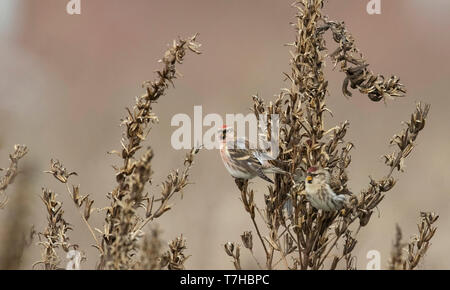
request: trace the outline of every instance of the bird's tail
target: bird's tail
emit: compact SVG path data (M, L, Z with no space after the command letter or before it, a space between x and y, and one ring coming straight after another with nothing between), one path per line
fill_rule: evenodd
M272 173L281 174L289 174L290 176L290 172L288 172L277 167L272 167L268 170Z
M337 207L338 210L348 206L349 204L350 197L346 195L342 195L336 195L333 199L333 203L335 203Z

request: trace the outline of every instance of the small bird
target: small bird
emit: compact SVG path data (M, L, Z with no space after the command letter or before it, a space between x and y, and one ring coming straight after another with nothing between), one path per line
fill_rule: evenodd
M305 180L305 186L306 196L308 200L314 208L319 209L326 211L334 211L342 209L346 203L347 199L345 195L338 195L331 189L330 184L330 174L327 170L323 169L319 169L315 167L311 167L307 170L307 174Z
M273 184L273 180L269 178L266 174L270 173L285 174L289 174L289 173L279 168L275 165L276 161L268 154L261 150L257 149L249 143L249 141L244 138L235 138L233 128L225 125L217 132L220 140L220 153L223 162L227 170L231 175L232 177L240 179L251 179L257 176Z

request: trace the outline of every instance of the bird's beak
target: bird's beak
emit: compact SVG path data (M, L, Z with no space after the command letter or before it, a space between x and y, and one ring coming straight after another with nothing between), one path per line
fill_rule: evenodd
M313 180L312 175L311 177L310 175L306 177L306 181L309 183Z

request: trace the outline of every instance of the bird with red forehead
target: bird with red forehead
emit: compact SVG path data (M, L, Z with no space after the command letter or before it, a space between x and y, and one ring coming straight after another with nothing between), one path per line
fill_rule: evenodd
M308 168L305 180L305 190L307 199L311 204L314 208L319 209L326 211L334 211L342 209L346 203L347 199L345 195L338 195L331 189L330 184L330 173L325 169L320 169L315 167Z
M276 161L269 155L265 152L256 148L256 146L252 146L249 141L244 138L236 138L232 127L225 125L217 132L220 140L220 154L225 167L232 177L240 179L251 179L257 176L273 184L273 181L266 174L272 173L275 174L290 174L275 165Z

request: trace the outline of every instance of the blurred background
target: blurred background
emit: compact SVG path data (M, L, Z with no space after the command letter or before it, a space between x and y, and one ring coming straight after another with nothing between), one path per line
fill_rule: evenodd
M66 218L75 228L68 236L87 253L88 259L82 268L94 268L98 256L89 233L68 197L64 187L43 171L48 170L51 158L59 158L69 170L78 172L79 176L71 178L71 183L80 184L83 195L89 193L99 209L110 204L105 195L115 187L113 165L121 161L116 157L107 155L107 151L120 148L121 129L119 124L126 107L134 105L134 96L141 94L141 82L155 77L154 71L161 68L157 61L174 38L200 33L203 55L189 55L179 69L183 75L154 108L160 119L147 141L155 150L153 187L149 187L149 192L155 192L170 170L182 166L185 151L175 151L170 144L170 137L175 128L170 126L171 117L179 112L193 116L193 105L203 105L203 114L249 113L251 95L257 93L268 101L286 85L281 72L290 72L288 48L283 45L294 40L294 31L289 23L294 20L295 9L290 6L293 0L190 0L132 0L82 0L81 15L67 15L65 0L0 0L0 167L8 167L8 155L17 143L28 145L30 151L19 166L25 171L7 191L11 199L6 209L0 211L0 241L4 241L6 229L20 218L29 227L33 223L39 232L46 227L45 210L39 198L43 186L56 191L63 202ZM346 140L355 143L349 174L351 190L357 192L368 186L369 176L380 178L388 171L380 156L393 151L388 145L390 138L402 128L401 122L408 119L418 101L430 102L432 106L427 126L417 140L417 146L408 160L405 173L397 175L398 183L381 204L378 215L374 215L369 226L361 231L356 251L358 268L365 268L368 261L366 255L369 250L380 250L383 268L387 265L397 223L402 227L405 240L417 232L416 223L420 211L436 211L440 216L438 231L420 269L450 269L450 188L449 120L450 36L447 29L450 24L450 1L411 0L382 1L382 15L369 15L366 11L367 0L328 0L324 11L331 19L345 22L375 73L399 75L408 90L407 97L386 104L373 102L356 91L351 99L345 98L341 91L343 76L328 63L326 74L330 82L328 106L335 114L328 127L348 119L351 125ZM239 241L243 230L253 230L253 226L239 199L239 193L232 178L227 173L216 150L202 150L191 173L192 184L184 191L184 198L175 200L174 209L158 220L165 243L181 233L187 240L189 259L185 265L190 269L232 269L232 263L222 249L227 241ZM22 268L28 268L40 258L40 248L34 244L25 253ZM255 179L252 184L257 192L258 203L262 205L266 182ZM99 228L103 227L104 213L94 214L91 223ZM244 267L257 267L246 251L242 251ZM25 205L18 212L14 204L22 201Z

